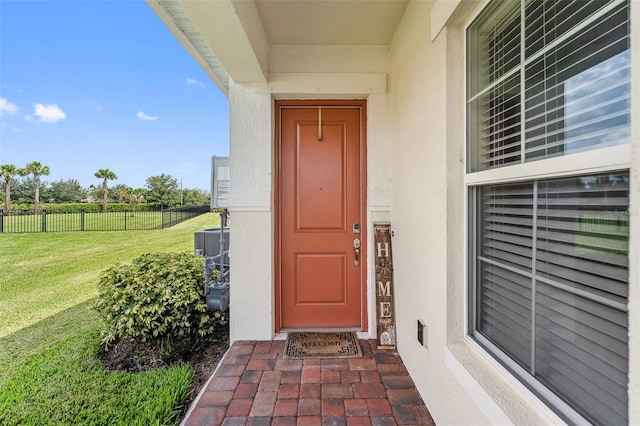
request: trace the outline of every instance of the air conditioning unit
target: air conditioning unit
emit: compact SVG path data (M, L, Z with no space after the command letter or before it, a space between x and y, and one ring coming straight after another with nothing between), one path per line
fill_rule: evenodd
M213 257L219 255L220 251L220 228L210 228L194 232L194 248L195 252L204 256L205 257ZM229 263L229 257L228 252L229 248L229 235L230 229L225 227L224 232L224 251L227 252L224 256L223 262L225 266L225 269L228 269ZM219 260L217 260L215 264L219 264Z

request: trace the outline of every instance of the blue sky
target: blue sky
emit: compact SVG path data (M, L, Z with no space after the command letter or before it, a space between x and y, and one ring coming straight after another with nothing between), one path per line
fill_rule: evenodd
M94 174L98 169L107 168L115 172L119 179L109 184L125 184L135 188L144 187L146 178L163 173L173 175L186 188L210 189L211 155L227 156L229 151L228 136L228 100L220 91L144 1L87 0L65 1L0 0L0 164L13 164L19 168L35 160L50 167L51 173L44 180L49 182L76 178L83 187L101 184Z

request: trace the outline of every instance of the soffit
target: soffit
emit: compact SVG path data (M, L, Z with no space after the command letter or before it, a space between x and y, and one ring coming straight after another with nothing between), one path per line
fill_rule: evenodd
M306 46L389 46L409 0L160 0L147 0L147 2L224 93L228 94L229 78L239 83L266 82L268 74L268 52L273 45Z
M381 46L390 44L396 29L404 13L408 0L377 0L371 1L351 0L256 0L257 9L267 38L270 45L282 44L287 45L376 45Z

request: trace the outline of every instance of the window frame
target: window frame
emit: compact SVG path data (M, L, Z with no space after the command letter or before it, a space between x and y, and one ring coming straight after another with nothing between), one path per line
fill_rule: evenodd
M477 18L490 6L493 0L485 0L464 27L464 65L465 71L464 100L465 104L464 113L465 125L469 125L470 119L469 113L470 109L469 105L506 81L515 77L519 77L520 95L520 106L526 104L526 75L527 67L534 63L551 50L561 45L575 35L602 17L627 1L631 4L633 0L613 0L597 12L591 15L576 27L556 38L546 46L534 53L529 57L525 57L526 47L526 38L523 30L526 26L525 12L527 0L511 0L520 2L520 30L519 54L521 59L518 65L511 70L507 70L494 81L482 88L478 88L473 96L468 95L471 84L471 78L467 72L467 66L469 59L469 29ZM573 156L582 153L602 150L624 146L629 147L629 142L616 145L584 150L557 157L552 157L530 160L526 160L526 123L527 119L525 109L519 112L520 124L520 162L477 171L470 171L470 165L476 161L470 157L469 141L473 139L469 127L465 132L464 156L465 162L465 178L470 175L475 175L500 169L514 167L532 163L536 163L564 157L578 158ZM477 147L472 148L477 151Z
M477 261L477 235L473 231L478 218L477 201L478 188L485 185L512 183L604 173L626 171L630 177L633 170L631 158L633 150L631 140L619 145L601 147L574 153L531 161L524 161L525 144L522 140L521 163L472 172L469 167L471 160L470 155L471 125L469 103L487 91L488 87L477 92L472 99L469 95L468 51L469 43L469 29L479 15L491 4L493 0L484 0L462 27L463 45L463 62L465 82L463 86L464 101L463 120L465 127L462 154L464 159L463 174L464 261L464 319L463 323L465 342L480 350L504 369L508 376L521 385L553 412L566 421L585 424L589 421L486 338L474 335L475 329L477 298ZM521 92L524 96L524 77L526 66L551 47L547 46L529 58L520 62L518 69L521 76ZM609 10L624 2L624 0L616 0L605 8ZM566 34L558 40L556 40L549 46L555 46L567 38ZM521 131L524 132L525 113L521 112ZM580 26L583 27L595 20L592 15ZM508 72L498 80L504 80L512 74ZM527 0L520 0L522 11ZM523 26L525 18L523 13L520 18ZM628 113L633 116L633 105ZM629 39L633 29L630 25ZM629 102L633 102L633 97L629 96ZM521 53L526 48L522 44ZM522 31L518 35L523 38Z

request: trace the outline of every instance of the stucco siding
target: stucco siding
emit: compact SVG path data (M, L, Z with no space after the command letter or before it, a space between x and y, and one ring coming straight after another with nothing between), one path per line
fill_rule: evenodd
M273 313L274 299L273 274L274 232L272 208L273 201L272 192L272 102L269 94L255 92L230 81L230 143L231 191L229 195L229 203L231 215L230 260L232 273L230 283L230 332L232 340L272 339L273 334Z
M231 252L230 261L232 269L230 295L230 332L232 340L270 340L273 335L273 288L272 255L273 247L271 227L271 214L263 212L237 212L231 212L232 229L230 241ZM247 262L251 262L251 267L247 267Z
M392 222L395 235L393 240L398 339L398 349L437 424L488 424L488 420L449 372L444 363L444 356L447 339L447 165L446 125L447 113L446 37L440 36L432 45L429 25L431 4L424 2L411 2L391 45L389 96L391 129L392 187ZM416 336L418 318L426 323L426 347L420 346ZM459 190L453 195L463 197Z
M377 222L390 222L391 188L390 139L388 95L384 94L373 94L367 97L367 211L369 232L367 245L368 249L368 263L369 267L367 291L368 329L370 333L368 337L376 336L376 307L375 280L373 256L374 239L373 224Z

